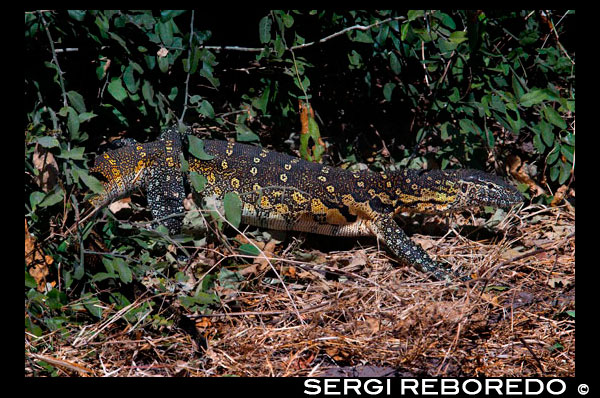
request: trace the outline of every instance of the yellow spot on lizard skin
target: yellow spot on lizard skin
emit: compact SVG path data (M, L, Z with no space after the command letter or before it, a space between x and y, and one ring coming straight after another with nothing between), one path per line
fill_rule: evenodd
M253 191L256 191L257 192L261 190L261 186L257 183L256 182L253 186Z
M281 214L287 214L289 211L288 205L279 203L275 205L275 207L276 211Z
M284 166L285 170L288 170L288 172L291 168L291 164L285 164Z
M321 175L320 174L317 178L318 180L322 182L326 182L326 177Z
M329 193L333 193L335 190L334 186L330 185L329 184L326 188Z
M286 182L288 178L286 174L284 173L283 172L280 176L280 180L283 182Z
M295 202L299 204L302 204L308 201L309 200L302 195L302 194L296 191L295 190L292 194L292 197Z
M227 169L228 165L226 160L223 160L221 163L222 170L223 169Z
M321 170L322 173L327 174L329 173L329 168L327 167L323 167Z
M232 178L231 181L231 185L234 189L238 189L240 185L240 183L239 179L236 178Z
M327 223L337 225L347 224L349 222L348 221L342 214L338 209L328 209L326 213L326 219Z
M311 212L314 214L325 214L327 209L323 203L318 199L312 199L311 204Z
M258 163L262 160L260 158L256 157L253 158L254 163Z
M250 172L254 177L257 173L257 171L258 171L256 167L252 167L250 170Z
M268 209L272 207L272 206L267 196L262 196L260 199L260 206L264 209Z
M259 156L264 158L265 157L267 156L268 152L268 150L263 149L259 155Z
M390 181L387 181L386 183L386 187L389 188L391 188L392 185Z
M214 185L216 180L215 177L214 172L213 174L212 172L207 175L207 181L210 185Z
M364 182L362 181L358 181L357 184L358 187L363 188L364 188Z

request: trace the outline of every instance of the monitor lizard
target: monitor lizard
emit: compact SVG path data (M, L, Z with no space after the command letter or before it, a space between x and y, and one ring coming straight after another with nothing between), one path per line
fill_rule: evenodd
M456 275L431 258L421 246L412 241L396 223L393 217L402 212L438 214L483 206L508 207L523 201L523 197L517 189L497 176L473 169L439 170L418 170L408 169L386 172L352 171L306 161L296 157L255 146L230 141L204 140L204 150L211 160L201 160L191 156L187 157L188 169L205 176L207 183L202 195L222 198L228 192L237 192L242 202L242 223L270 229L301 231L334 236L375 236L386 245L399 262L414 265L438 280L455 280ZM181 155L186 152L182 145L182 136L175 126L165 130L157 140L143 144L130 139L124 140L121 147L104 153L96 158L91 171L100 177L106 192L89 200L96 207L103 206L138 188L145 188L150 209L155 220L166 226L171 234L180 233L183 218L167 216L184 213L183 202L185 195L184 174L181 169Z

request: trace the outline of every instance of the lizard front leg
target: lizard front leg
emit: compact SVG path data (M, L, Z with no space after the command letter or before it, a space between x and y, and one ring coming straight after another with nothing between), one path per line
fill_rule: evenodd
M437 280L442 280L451 281L457 278L464 279L459 277L450 270L445 268L444 265L433 260L421 246L411 240L392 218L382 217L376 220L370 222L370 227L374 235L387 246L390 251L402 262L411 265L416 265L424 272L428 273Z

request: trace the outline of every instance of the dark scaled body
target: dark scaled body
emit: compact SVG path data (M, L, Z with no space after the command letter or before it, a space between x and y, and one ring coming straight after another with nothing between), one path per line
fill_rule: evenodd
M407 237L392 218L400 212L414 212L435 214L481 206L507 207L522 201L522 196L516 189L498 177L476 170L404 170L382 173L367 170L356 172L305 161L299 158L257 147L233 142L204 140L205 152L213 157L210 161L188 157L189 169L205 176L208 183L202 195L222 198L226 192L238 192L243 204L242 222L271 229L302 231L335 236L375 236L383 242L400 261L416 265L439 280L449 280L453 277L442 265L432 260L422 248ZM159 140L141 145L143 151L137 149L139 145L131 145L99 156L94 169L107 177L107 195L93 204L101 205L124 193L125 188L147 187L149 204L155 219L168 227L171 233L179 232L182 218L164 218L175 213L181 213L184 190L183 177L178 156L181 151L179 133L174 129L167 129ZM135 180L135 184L112 184L110 176L128 174L124 181Z

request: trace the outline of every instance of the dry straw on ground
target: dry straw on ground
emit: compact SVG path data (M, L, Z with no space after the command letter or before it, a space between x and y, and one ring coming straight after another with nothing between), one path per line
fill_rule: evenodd
M574 294L574 209L568 205L548 208L532 205L501 220L490 237L478 238L477 232L460 234L451 226L443 236L412 235L436 259L450 263L457 269L481 276L476 282L446 284L426 280L422 273L409 267L398 267L371 241L361 241L350 251L314 251L308 244L294 245L298 234L280 244L260 245L269 262L264 259L242 266L243 282L235 289L216 284L220 303L208 317L189 314L181 307L174 312L167 305L161 306L162 298L144 294L121 311L107 309L102 320L96 324L69 326L70 337L60 340L55 332L38 337L26 335L26 375L37 374L42 360L56 367L59 375L100 376L223 376L401 375L406 376L574 376L575 349ZM155 312L173 321L177 316L191 315L200 338L172 325L153 328L147 318L133 324L124 321L124 313L151 300L156 303ZM233 258L232 252L221 245L198 252L203 264L223 265ZM480 219L465 220L453 215L450 225L472 225ZM209 268L188 270L198 283ZM274 267L285 284L285 288L269 265Z

